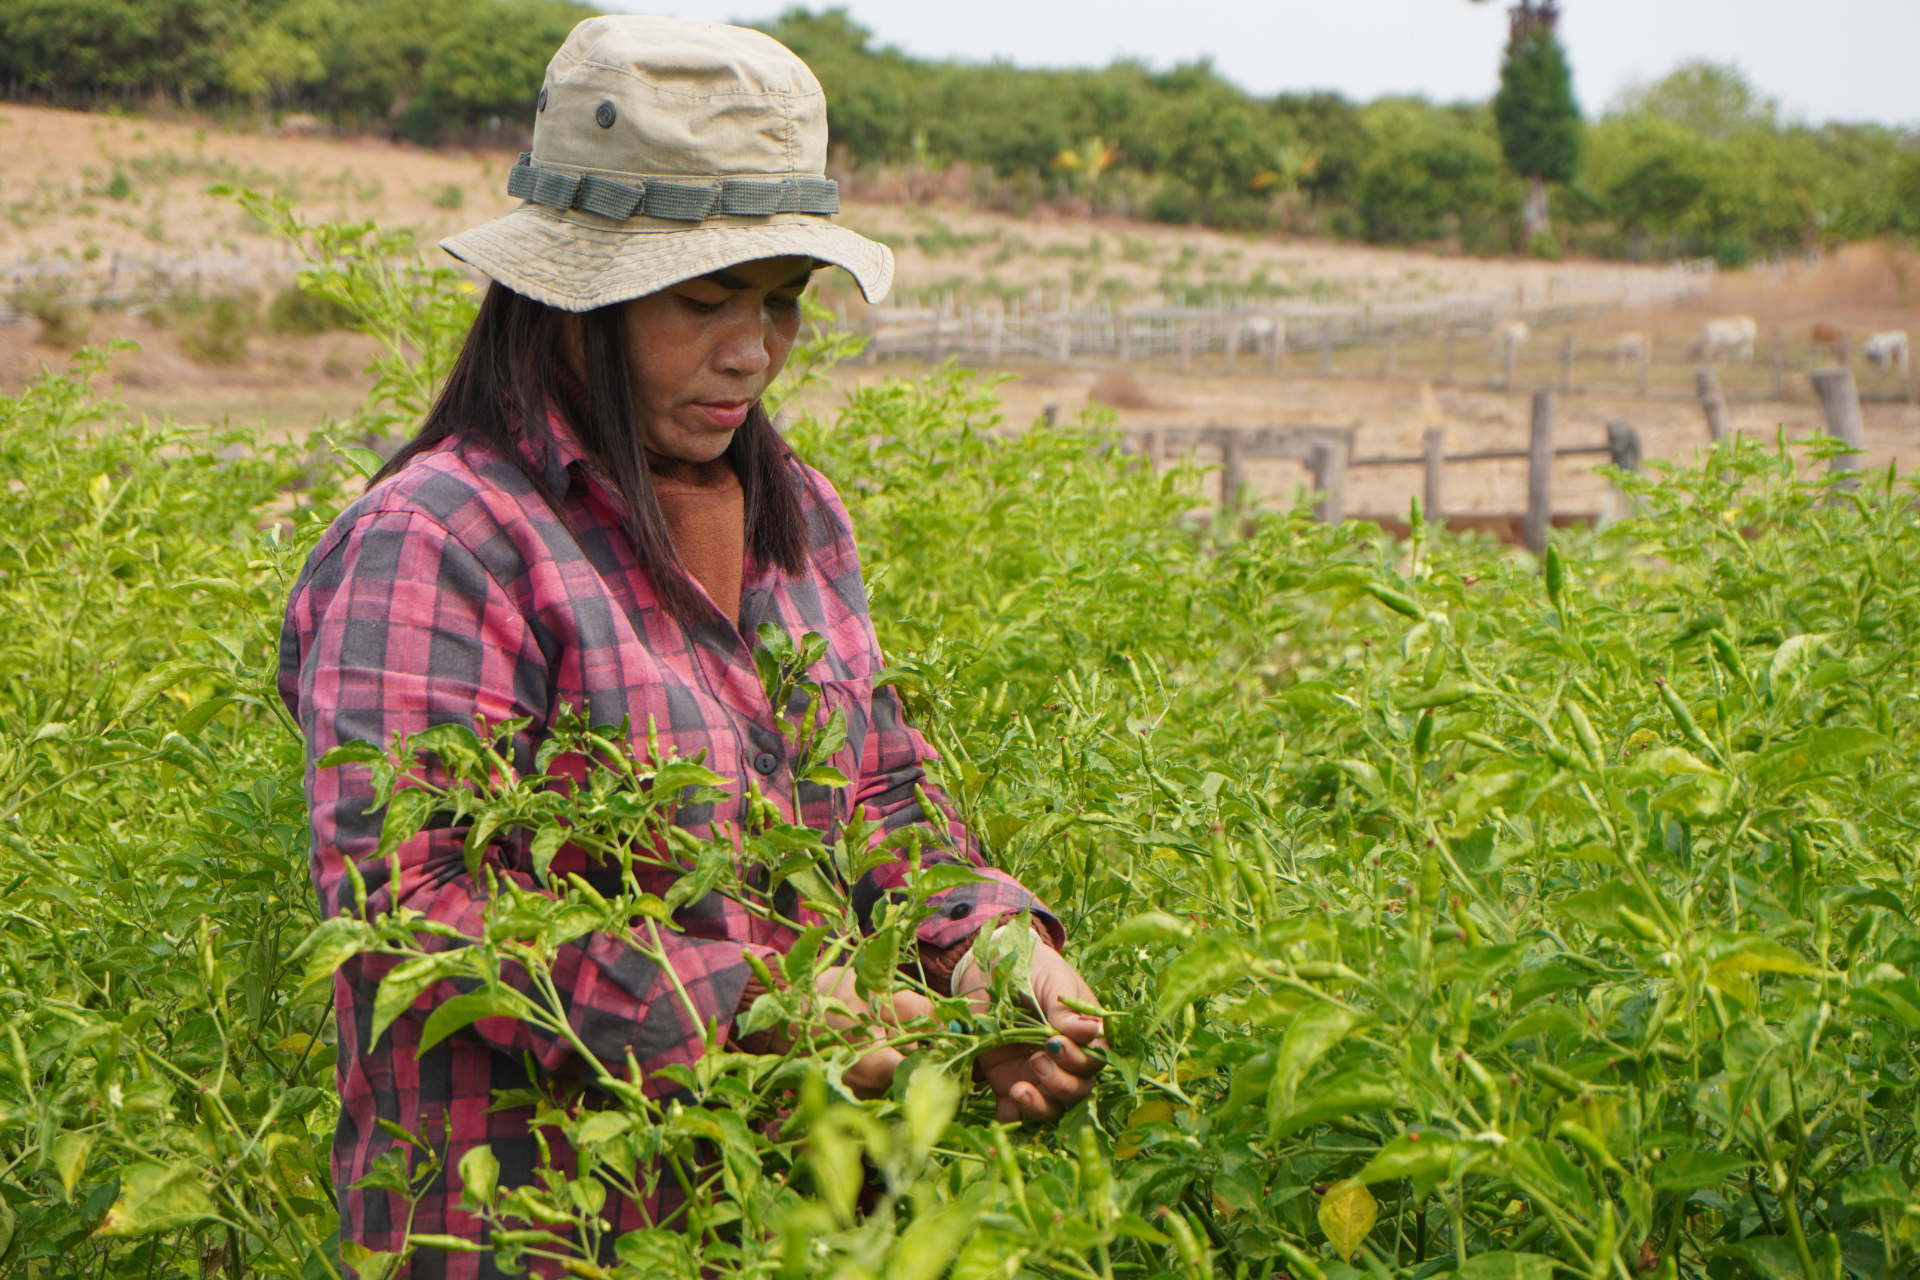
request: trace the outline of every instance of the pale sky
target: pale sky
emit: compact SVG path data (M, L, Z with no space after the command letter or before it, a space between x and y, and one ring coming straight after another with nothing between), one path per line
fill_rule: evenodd
M876 40L928 58L1003 59L1025 66L1100 66L1124 55L1160 68L1206 55L1228 77L1254 93L1331 88L1357 100L1410 91L1438 100L1485 99L1494 91L1506 25L1505 4L1444 0L1032 0L839 0L857 22L875 32ZM1791 114L1815 121L1837 119L1920 125L1920 0L1562 0L1562 27L1583 111L1594 116L1632 80L1657 78L1686 58L1736 62ZM785 0L599 0L605 7L715 21L760 20L781 11Z

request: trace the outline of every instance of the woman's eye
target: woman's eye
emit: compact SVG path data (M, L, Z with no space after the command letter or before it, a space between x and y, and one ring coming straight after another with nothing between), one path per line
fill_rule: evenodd
M789 297L769 296L767 303L770 309L783 312L797 312L800 308L800 296Z
M684 304L697 314L708 315L718 313L723 307L725 302L708 302L686 295L679 295Z

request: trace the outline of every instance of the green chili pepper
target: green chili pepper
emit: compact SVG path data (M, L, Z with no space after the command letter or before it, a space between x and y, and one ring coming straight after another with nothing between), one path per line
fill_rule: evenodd
M1406 695L1396 700L1402 710L1418 710L1452 705L1483 692L1479 686L1464 682L1446 682L1433 687Z
M1584 710L1578 703L1569 701L1565 705L1566 716L1573 729L1575 736L1592 767L1597 770L1604 767L1604 751L1600 740Z
M1711 745L1701 732L1690 710L1664 678L1656 677L1655 683L1661 700L1667 708L1688 741L1704 748L1711 749Z
M1418 603L1407 595L1379 584L1370 582L1365 585L1364 590L1385 606L1408 617L1418 619L1423 618L1424 614Z
M1557 608L1561 606L1564 589L1565 572L1563 559L1557 546L1549 545L1545 553L1545 585L1550 600Z
M1728 673L1744 684L1750 684L1743 662L1733 641L1722 631L1715 629L1708 633L1709 644L1713 653Z

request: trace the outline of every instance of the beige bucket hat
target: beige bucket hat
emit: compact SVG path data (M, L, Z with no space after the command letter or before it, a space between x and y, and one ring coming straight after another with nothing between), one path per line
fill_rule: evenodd
M524 203L503 216L440 242L441 247L512 290L567 311L584 311L624 301L730 266L766 257L804 256L847 269L871 304L886 296L895 270L891 250L832 222L840 207L837 184L824 177L828 125L823 92L813 73L796 55L765 34L737 27L642 15L609 15L581 21L552 59L535 105L533 148L509 173L508 191Z

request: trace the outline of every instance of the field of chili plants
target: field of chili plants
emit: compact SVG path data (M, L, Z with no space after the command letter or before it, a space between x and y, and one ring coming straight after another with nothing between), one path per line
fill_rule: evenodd
M844 895L868 853L865 833L800 831L768 807L729 843L694 841L672 825L674 804L717 780L630 727L542 725L548 747L596 759L595 784L565 794L505 767L500 725L343 749L386 782L394 842L445 810L485 840L507 835L685 870L673 895L603 897L580 880L500 897L483 936L439 937L405 914L319 921L307 881L302 745L269 688L283 595L311 541L361 484L354 449L269 447L243 433L121 424L95 354L0 404L0 1274L24 1277L388 1277L409 1260L338 1243L326 1157L335 1107L329 973L356 952L390 956L379 1017L421 1017L414 996L450 976L471 991L425 1019L430 1040L483 1016L522 1016L571 1034L544 968L561 942L601 928L654 948L681 904L717 888L770 911L760 877L793 882L814 921L753 1018L795 1030L788 1055L709 1054L694 1070L639 1080L621 1062L541 1093L543 1135L578 1156L531 1187L500 1186L484 1148L446 1169L434 1132L405 1135L368 1181L403 1199L456 1172L501 1270L594 1277L1132 1277L1461 1280L1896 1280L1920 1243L1914 846L1920 584L1912 486L1886 473L1834 488L1818 451L1730 440L1692 469L1628 478L1639 514L1599 535L1566 534L1542 563L1414 522L1410 540L1281 513L1225 518L1196 511L1192 473L1156 476L1117 450L1099 422L1007 432L988 386L952 369L867 389L790 434L851 505L893 681L944 756L940 775L999 861L1054 905L1108 1020L1110 1063L1094 1098L1055 1127L1002 1126L967 1064L984 1047L1037 1038L1010 929L989 1008L945 1001L931 1023L881 1029L910 1052L889 1097L862 1101L840 1081L852 1055L807 978L827 963L851 964L865 993L908 984L895 963L939 867L863 936ZM367 228L283 224L317 257L306 287L347 304L389 342L376 402L342 436L418 414L472 308L454 276L391 264L395 244ZM770 695L793 707L796 753L828 761L835 729L810 706L807 637L764 635ZM653 1229L603 1239L606 1193L679 1181L685 1209ZM801 356L796 383L849 341L823 332ZM420 1236L414 1257L472 1246Z

